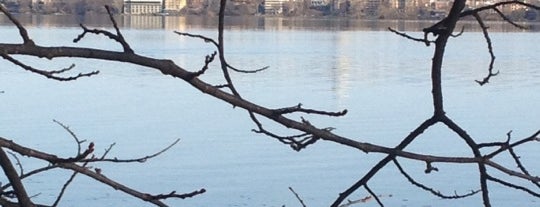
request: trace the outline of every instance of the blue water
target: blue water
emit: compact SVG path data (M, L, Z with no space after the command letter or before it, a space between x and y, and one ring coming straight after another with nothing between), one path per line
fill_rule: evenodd
M145 163L115 165L107 163L95 163L90 166L101 168L104 175L147 193L189 192L205 187L208 193L186 200L165 200L172 206L301 206L287 187L293 187L309 206L327 206L383 156L375 154L366 154L331 143L322 141L298 153L270 138L250 132L254 126L246 112L196 91L179 79L165 76L154 70L137 66L101 61L73 59L44 60L33 58L19 57L38 68L57 69L76 63L75 73L100 70L100 75L71 82L56 82L22 70L3 60L0 75L0 102L0 136L30 147L67 157L76 154L76 145L68 133L51 120L58 120L67 125L82 139L95 142L98 156L112 143L116 143L108 157L128 158L139 157L156 152L180 137L180 143L169 151ZM338 134L359 140L392 147L432 113L429 68L433 48L407 40L385 31L367 31L363 29L288 29L231 28L226 35L226 50L229 63L245 70L269 66L268 70L255 74L233 74L233 79L242 96L259 104L273 108L291 106L301 103L306 107L334 111L349 109L349 115L339 118L305 116L311 123L321 127L333 126ZM540 96L539 48L536 44L537 33L516 32L492 33L497 60L495 67L502 72L487 85L481 87L473 81L486 75L489 55L481 33L467 32L463 36L450 40L444 66L444 95L447 114L479 141L504 140L511 129L516 140L530 135L540 128L539 110ZM208 44L174 34L171 29L148 29L126 28L123 34L137 53L151 57L172 59L179 65L194 71L200 68L206 55L216 50ZM368 184L390 206L480 206L480 196L454 201L441 200L411 186L390 164ZM476 166L438 165L440 172L428 175L422 173L426 164L403 160L409 173L448 194L469 192L478 188ZM148 204L78 175L60 206L148 206ZM37 27L30 28L30 34L39 45L71 45L120 50L120 46L103 37L88 37L79 44L70 42L81 31L75 27ZM438 125L429 130L407 149L414 152L471 156L460 139L443 126ZM24 180L36 202L52 203L70 172L56 170ZM537 206L539 199L490 183L494 206ZM517 149L532 172L538 174L538 144L534 143ZM211 69L201 78L216 84L224 83L217 66L213 64ZM15 28L2 26L0 32L4 42L19 42ZM214 29L203 27L185 27L186 31L215 37ZM22 158L26 172L45 163ZM283 135L295 134L264 120L265 125ZM361 199L369 194L360 190L349 199ZM374 201L357 206L377 206Z

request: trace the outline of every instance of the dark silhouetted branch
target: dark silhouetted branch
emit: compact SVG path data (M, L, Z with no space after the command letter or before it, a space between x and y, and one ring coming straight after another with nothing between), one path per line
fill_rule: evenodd
M189 193L179 194L175 192L177 191L172 191L171 193L167 194L152 195L149 197L153 200L162 200L170 198L178 198L183 199L190 198L204 193L207 191L203 188Z
M292 187L289 187L289 190L294 194L296 198L300 203L302 206L303 207L307 207L306 205L297 192L296 193Z
M538 198L540 198L540 193L534 192L534 191L522 186L514 184L488 175L487 178L489 180L500 184L511 188L525 192L529 194Z
M406 172L396 159L392 160L402 175L413 185L434 195L440 198L445 199L458 199L468 197L476 194L481 191L479 190L473 190L469 193L460 195L457 194L453 195L446 195L438 191L423 184L418 182L407 173Z
M380 170L397 156L393 153L389 153L385 158L381 160L374 166L359 180L343 192L339 194L338 198L333 202L332 207L337 207L349 196L359 188L363 186ZM402 140L400 144L393 149L396 151L401 151L407 146L414 141L414 139L424 132L428 128L437 123L438 120L434 118L431 118L423 122L421 125L420 125L406 137Z
M110 10L109 6L105 6L106 9L108 13L110 20L111 21L116 32L116 34L114 34L108 31L97 29L89 29L81 23L80 26L83 30L83 33L82 33L76 37L73 41L75 43L79 42L87 33L92 33L97 35L101 34L109 38L114 40L122 45L124 53L128 53L133 54L134 52L129 45L123 36L114 18L114 16Z
M8 151L7 153L11 155L16 161L16 164L19 168L19 172L21 178L24 174L24 169L22 164L20 160L16 154L12 152Z
M496 7L492 9L505 21L509 23L515 27L521 29L529 29L529 27L518 24L517 23L513 21L509 18L502 12Z
M203 74L208 70L209 66L210 63L213 62L214 59L217 53L218 52L215 52L211 54L206 56L205 58L205 62L203 66L199 71L192 73L193 78L197 77Z
M460 36L464 33L465 29L465 26L462 26L460 32L459 32L456 34L450 34L450 36L456 38Z
M13 188L19 204L22 207L34 207L34 205L31 201L19 176L17 172L9 159L7 155L2 147L0 147L0 165L3 169L4 173L7 177Z
M282 143L290 146L293 150L298 151L299 151L305 148L309 145L314 144L318 139L312 135L305 133L297 135L289 136L280 136L266 130L261 126L258 130L252 130L253 132L258 133L265 134L265 135L276 139Z
M114 144L110 145L109 148L107 148L105 152L101 158L94 158L79 160L82 162L106 162L127 163L137 162L141 163L145 162L148 160L156 157L171 149L174 146L179 143L180 139L176 139L173 143L169 144L168 146L153 154L138 158L128 159L109 158L105 158L106 155L114 145Z
M530 173L514 151L515 146L539 140L537 131L533 136L511 143L509 138L506 142L477 143L465 130L446 115L443 102L442 81L442 69L446 45L450 37L459 36L463 31L454 36L456 24L463 16L475 16L483 31L491 58L488 78L499 74L492 71L495 58L486 25L479 16L479 12L490 10L498 11L498 6L515 4L537 9L539 7L518 1L499 2L492 5L465 11L466 0L454 0L447 17L423 30L424 38L416 38L389 28L390 31L409 39L435 45L431 66L431 89L433 105L433 115L418 126L394 148L364 142L358 140L369 140L364 138L349 138L335 134L332 127L317 127L302 117L301 120L288 118L290 113L302 113L327 116L344 116L348 111L334 112L303 108L299 105L285 108L271 109L242 98L229 74L230 70L240 72L256 72L261 70L249 71L239 70L228 64L225 57L224 26L226 0L221 0L220 4L217 42L204 36L175 32L179 35L202 39L215 45L218 52L206 57L202 69L196 72L188 71L171 60L153 58L135 54L123 37L108 7L109 16L117 34L102 30L91 30L82 25L83 33L74 40L79 41L88 33L104 35L123 45L124 52L78 47L45 47L33 44L25 30L16 19L10 19L19 28L19 32L24 41L24 44L12 44L0 43L1 55L10 61L28 70L28 66L12 58L11 55L26 55L51 59L61 57L95 59L129 63L155 70L167 75L183 80L198 90L235 107L245 109L256 126L253 131L274 138L298 151L318 141L328 141L365 152L378 153L386 155L355 183L341 193L331 206L336 207L362 186L377 200L377 196L367 186L368 181L391 161L397 162L397 157L426 162L426 173L438 170L431 165L436 162L470 164L478 165L480 188L484 206L491 207L487 181L496 182L508 187L524 191L536 196L535 191L495 178L488 174L486 168L527 181L538 183L540 179ZM79 149L77 155L71 158L60 158L55 155L24 147L4 138L0 138L0 148L9 149L21 155L43 160L52 163L50 169L58 167L82 174L130 195L158 206L165 206L162 199L192 195L204 194L204 189L185 194L174 193L153 195L139 192L107 178L100 168L88 169L82 163L93 162L143 162L150 158L167 150L179 140L156 154L140 158L123 160L105 158L114 145L110 145L101 158L86 158L95 150L91 145L83 152ZM409 152L404 149L425 131L438 123L442 123L459 136L458 141L465 142L472 153L471 157L437 156ZM225 84L218 85L200 80L199 76L209 69L209 64L217 54ZM291 136L280 136L265 129L261 120L276 123L298 133ZM510 169L492 160L507 150L518 165L519 171ZM52 71L38 70L30 67L30 71L41 75L54 77L71 69ZM419 185L434 192L438 192L415 181L403 170L402 175L411 179L413 185ZM493 150L483 155L479 150L485 147L494 147L484 150ZM44 172L40 170L35 170L25 175ZM430 34L434 36L434 40L427 40ZM448 197L459 197L460 195L444 195ZM76 138L76 142L80 145L81 141ZM2 160L11 163L7 158ZM5 9L1 12L9 13ZM96 75L90 73L85 76ZM17 170L8 170L12 173ZM506 17L503 13L502 18Z
M219 48L219 44L213 39L202 35L188 33L184 32L175 31L173 32L181 36L186 36L188 37L202 39L204 42L213 44L216 48Z
M518 0L514 0L510 1L503 1L497 2L493 4L487 5L473 9L468 10L461 12L460 17L472 16L474 13L478 13L483 11L492 10L502 6L511 5L519 5L537 10L540 10L540 6L528 3Z
M384 207L384 205L377 194L376 194L371 190L367 184L368 183L364 184L364 187L367 192L370 193L370 194L376 201L379 205L380 207Z
M416 38L409 35L403 32L398 31L390 27L387 28L387 29L392 32L398 35L414 41L425 43L428 47L430 44L430 43L434 43L434 41L428 40L427 37L423 38Z
M501 144L499 149L494 151L495 152L490 153L485 156L487 158L491 158L501 153L506 151L509 148L513 148L520 145L527 143L527 142L540 141L538 136L540 135L540 129L530 136L517 141L507 145L504 143ZM485 145L492 146L490 145L495 145L500 142L496 142L496 144L492 143L487 143L483 145ZM508 142L509 142L508 138L507 141Z
M25 147L17 144L9 140L0 137L0 148L7 148L24 156L32 157L52 163L63 169L68 169L78 173L83 174L99 182L132 196L151 203L157 206L168 206L161 201L162 200L168 198L176 197L181 198L183 194L174 194L174 193L169 196L164 196L147 194L128 187L111 179L107 178L104 174L100 172L96 169L97 172L93 171L90 169L72 162L58 162L59 160L63 161L68 159L61 159L54 155L43 152L38 150ZM199 190L192 196L204 193L204 190ZM16 181L11 181L12 185L16 184ZM18 188L14 187L15 191L18 192ZM189 193L185 195L192 195L192 193ZM27 198L29 196L21 196ZM3 162L3 158L0 163Z
M74 171L67 181L64 184L61 189L61 190L58 195L52 206L53 207L59 206L58 205L64 194L69 185L71 184L77 174L80 174L76 171ZM89 162L87 162L83 164L82 167L86 167L88 163Z
M0 11L5 14L8 18L17 28L21 37L22 38L25 45L35 45L32 39L30 39L30 38L27 31L17 19L5 8L3 4L0 4Z
M499 74L499 71L495 72L493 72L493 67L495 60L495 56L493 50L492 43L487 30L488 28L484 23L480 16L476 13L473 14L473 15L477 21L481 28L485 39L488 46L488 51L490 55L490 62L488 68L488 74L484 79L480 81L477 80L475 81L481 85L483 85L489 82L490 78Z
M232 66L228 63L227 62L227 67L232 70L236 72L243 73L255 73L263 71L269 68L270 68L270 66L266 66L261 68L251 70L247 70L239 69L233 66Z
M54 120L52 121L60 126L70 134L72 138L74 138L75 141L77 145L78 150L77 151L77 156L81 154L82 153L81 148L81 144L87 141L85 140L80 140L74 132L67 126L60 122L56 120Z
M60 81L71 81L76 80L82 77L88 77L99 74L99 71L94 71L87 73L78 73L80 74L74 76L64 77L56 76L56 74L64 73L65 72L70 70L74 68L75 65L73 63L70 67L58 70L49 70L51 71L37 69L23 63L12 57L11 56L4 53L0 52L0 56L12 63L28 71L44 76L44 77Z
M310 109L303 108L301 103L299 103L299 104L295 106L277 109L273 109L274 113L281 115L286 114L294 113L299 112L309 114L314 114L330 116L342 116L346 115L348 111L346 109L340 112L331 112L318 110Z

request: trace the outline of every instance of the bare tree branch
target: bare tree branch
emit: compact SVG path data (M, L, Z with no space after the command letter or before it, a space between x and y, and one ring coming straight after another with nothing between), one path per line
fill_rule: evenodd
M105 7L107 11L111 22L112 22L113 26L116 31L116 34L103 30L97 29L89 29L82 24L79 26L83 29L83 33L82 33L76 37L73 41L75 43L79 42L87 33L92 33L97 35L101 34L113 40L114 40L122 45L124 53L126 53L133 54L134 52L123 36L117 24L111 11L110 10L109 6L105 6Z
M196 190L192 192L188 193L180 194L176 193L176 191L172 191L172 192L168 194L163 194L149 196L154 200L162 200L170 198L177 198L184 199L189 198L202 194L206 192L206 191L203 187L203 189Z
M398 35L414 41L425 43L428 47L430 43L434 43L434 41L428 40L427 37L423 38L416 38L409 35L405 33L401 32L398 31L390 27L387 28L387 29L392 32Z
M476 13L473 14L473 15L477 21L481 28L485 39L488 46L488 51L490 55L490 63L488 69L488 75L481 81L475 81L481 85L488 83L490 78L499 74L499 71L498 71L494 73L493 70L493 66L495 61L495 57L492 46L492 43L487 30L488 28L484 23L480 16Z
M11 162L7 156L3 148L1 146L0 148L0 165L12 186L17 197L20 206L23 207L34 207L34 205L31 201L19 176Z
M408 39L435 45L431 66L431 87L433 106L433 115L419 125L396 146L392 148L360 141L361 137L353 139L334 134L331 127L317 127L304 118L292 119L286 116L292 113L300 113L327 116L344 116L348 111L334 112L303 108L300 104L296 106L273 109L259 105L243 98L235 86L230 74L230 70L240 72L257 72L261 70L252 71L240 70L227 63L225 51L224 26L226 0L220 0L218 31L217 41L207 37L187 33L175 32L179 35L202 39L217 46L217 52L206 56L204 63L200 70L192 73L170 60L158 59L135 54L121 33L110 10L106 7L116 34L103 30L91 30L82 25L83 32L74 41L79 41L88 33L104 35L121 44L123 48L123 52L77 47L44 47L34 44L21 24L2 7L1 11L5 13L19 30L20 35L25 43L19 44L0 44L0 54L5 59L27 70L56 80L69 79L55 76L70 70L71 68L50 71L35 69L13 58L12 55L27 55L51 59L59 57L86 58L130 63L159 71L164 74L181 79L200 91L232 105L246 110L256 127L253 131L274 138L298 151L320 140L332 142L364 152L381 153L386 155L354 184L340 194L331 207L338 207L350 195L361 187L365 188L370 194L382 206L380 199L366 184L374 176L392 160L403 175L412 184L440 197L451 198L466 197L481 191L484 206L491 207L488 181L499 183L512 189L517 189L538 197L538 193L523 186L493 177L487 171L488 165L491 170L534 183L538 187L539 177L531 175L514 150L516 146L540 140L538 136L540 131L527 138L511 143L509 134L506 142L479 143L447 115L444 109L442 86L442 69L446 45L450 37L456 37L463 33L463 28L457 35L453 35L457 22L462 18L468 16L475 17L483 32L491 59L487 77L478 83L483 84L488 82L490 77L495 76L499 73L493 71L495 56L487 28L479 14L484 11L493 10L507 22L515 26L518 26L497 8L507 5L520 5L539 10L538 6L518 1L507 1L465 11L466 0L454 0L447 17L423 30L424 38L416 38L389 28L393 32ZM60 124L72 134L79 146L78 154L70 158L60 158L55 155L24 147L0 137L0 150L9 149L22 155L46 161L52 164L50 169L58 167L75 172L64 186L68 186L76 173L82 174L137 198L150 202L158 206L166 206L161 200L169 198L183 198L205 193L203 189L184 194L178 194L174 191L168 194L151 195L137 191L106 177L100 168L89 169L85 167L87 162L141 162L160 154L176 144L178 140L158 153L140 158L123 160L105 158L114 145L110 145L101 158L85 158L95 151L92 142L85 151L81 152L79 140L68 128ZM396 159L397 157L426 162L426 173L438 170L431 164L439 162L449 163L474 164L478 166L480 190L462 195L445 195L416 181L402 169ZM425 131L438 123L442 123L459 136L458 141L466 143L472 154L470 157L451 156L447 157L408 152L404 149ZM217 54L225 84L218 85L202 81L199 77L205 73ZM265 129L260 119L268 120L295 131L295 136L280 136ZM507 151L518 166L519 171L508 168L492 159ZM6 174L16 172L7 158L0 160ZM22 176L7 176L15 181L12 185L17 193L16 187ZM93 72L86 74L79 74L76 78L98 74ZM484 154L479 150L488 146L490 151ZM16 195L21 198L30 200L27 195ZM44 171L35 170L25 175L38 173ZM430 34L434 36L432 41L427 39ZM0 201L10 205L0 197ZM58 198L62 197L63 189Z
M3 4L0 4L0 11L5 14L8 18L17 28L22 39L23 39L23 43L26 45L34 45L34 43L32 39L30 39L30 38L27 31L17 19L5 8Z
M81 144L87 141L85 140L80 140L77 136L69 127L58 121L53 119L53 122L57 124L67 131L75 141L77 145L78 150L77 151L77 156L81 154Z
M460 195L456 194L457 195L446 195L436 190L416 181L407 173L405 171L403 168L395 158L393 161L396 166L401 173L411 184L436 196L443 199L458 199L468 197L476 194L481 191L479 190L473 190L469 193Z
M78 75L66 77L60 77L55 75L61 73L62 73L70 70L74 68L75 65L73 63L70 67L58 70L49 70L51 71L37 69L23 63L14 58L7 54L2 52L0 52L0 56L18 66L26 70L43 76L52 79L60 81L72 81L82 77L88 77L99 74L99 71L94 71L87 73L79 73Z
M500 1L493 4L487 5L473 9L467 10L460 13L460 17L464 17L473 15L474 13L478 13L484 11L491 10L502 6L509 5L519 5L537 10L540 10L540 6L528 3L518 0L513 0L509 1Z
M138 158L128 159L121 159L115 158L109 159L111 158L105 158L106 155L110 150L114 144L109 147L105 152L101 158L97 158L83 159L79 161L84 162L107 162L126 163L137 162L141 163L145 162L150 159L154 158L169 150L170 149L178 143L179 143L180 139L176 139L175 141L166 147L157 152L153 154Z
M368 190L368 194L369 192L370 194L376 201L379 205L380 207L384 207L384 206L381 200L380 200L379 196L378 196L369 188L367 184L364 184L364 187L367 192Z
M294 194L296 198L300 203L302 206L303 207L307 207L303 200L301 198L298 193L296 193L292 187L289 187L289 190Z
M113 180L108 178L100 172L95 172L85 167L72 162L64 162L67 160L72 158L65 159L59 158L57 156L36 150L24 147L4 138L0 138L0 148L8 148L22 155L40 159L54 164L64 169L68 169L85 175L95 180L111 187L116 190L119 190L125 193L158 206L168 206L160 200L168 198L178 198L194 196L205 192L204 188L193 193L183 194L175 194L177 193L167 194L153 195L135 190ZM20 191L15 188L14 181L10 181L15 189L16 193ZM3 166L3 158L0 162ZM29 201L27 194L26 197Z
M9 151L7 153L11 155L16 161L16 164L19 168L19 172L21 178L24 174L24 169L22 164L20 160L17 156L17 155Z
M488 176L487 179L489 180L503 185L514 189L523 191L531 195L536 197L540 197L540 193L534 192L534 191L522 186L514 184L511 183L491 176Z
M20 178L21 180L36 174L38 174L42 172L45 172L52 169L57 168L59 167L55 165L50 165L45 167L44 167L33 170L27 173L20 176ZM3 185L0 189L3 190L7 189L12 186L11 183L6 183L8 184Z
M529 27L518 24L513 21L509 18L502 12L496 7L492 9L505 21L509 23L515 27L521 29L529 29Z
M348 111L346 109L340 112L331 112L318 110L310 109L303 108L301 103L298 104L298 105L290 107L275 109L274 110L275 113L280 115L294 113L299 112L309 114L313 114L331 116L342 116L346 115Z
M78 173L77 171L74 171L67 181L64 184L61 189L61 190L58 195L55 201L52 206L53 207L59 206L58 205L64 194L69 185L71 184L75 177ZM86 166L88 163L89 162L85 162L82 166L82 167L86 167Z

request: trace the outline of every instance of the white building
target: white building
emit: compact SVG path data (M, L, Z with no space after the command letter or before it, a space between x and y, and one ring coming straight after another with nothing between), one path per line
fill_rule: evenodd
M283 3L289 1L287 0L265 0L264 3L264 9L266 14L278 14L282 12L283 7Z
M133 14L137 15L144 14L154 14L162 12L163 5L161 0L128 0L124 2L124 13L127 14Z
M185 7L186 7L187 3L187 0L163 0L163 12L167 13L168 12L178 12Z

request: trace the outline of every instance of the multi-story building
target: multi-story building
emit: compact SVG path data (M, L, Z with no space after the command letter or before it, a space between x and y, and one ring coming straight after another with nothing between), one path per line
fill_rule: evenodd
M283 7L283 3L289 1L287 0L265 0L264 3L264 9L266 14L278 14L282 12Z
M124 9L123 9L125 14L132 14L136 15L145 14L154 14L162 12L162 1L160 0L128 0L124 2Z
M187 0L163 0L163 12L166 13L172 12L173 13L178 12L184 8L187 4Z
M124 14L146 14L167 13L173 13L180 12L187 4L187 0L125 0L124 3Z

